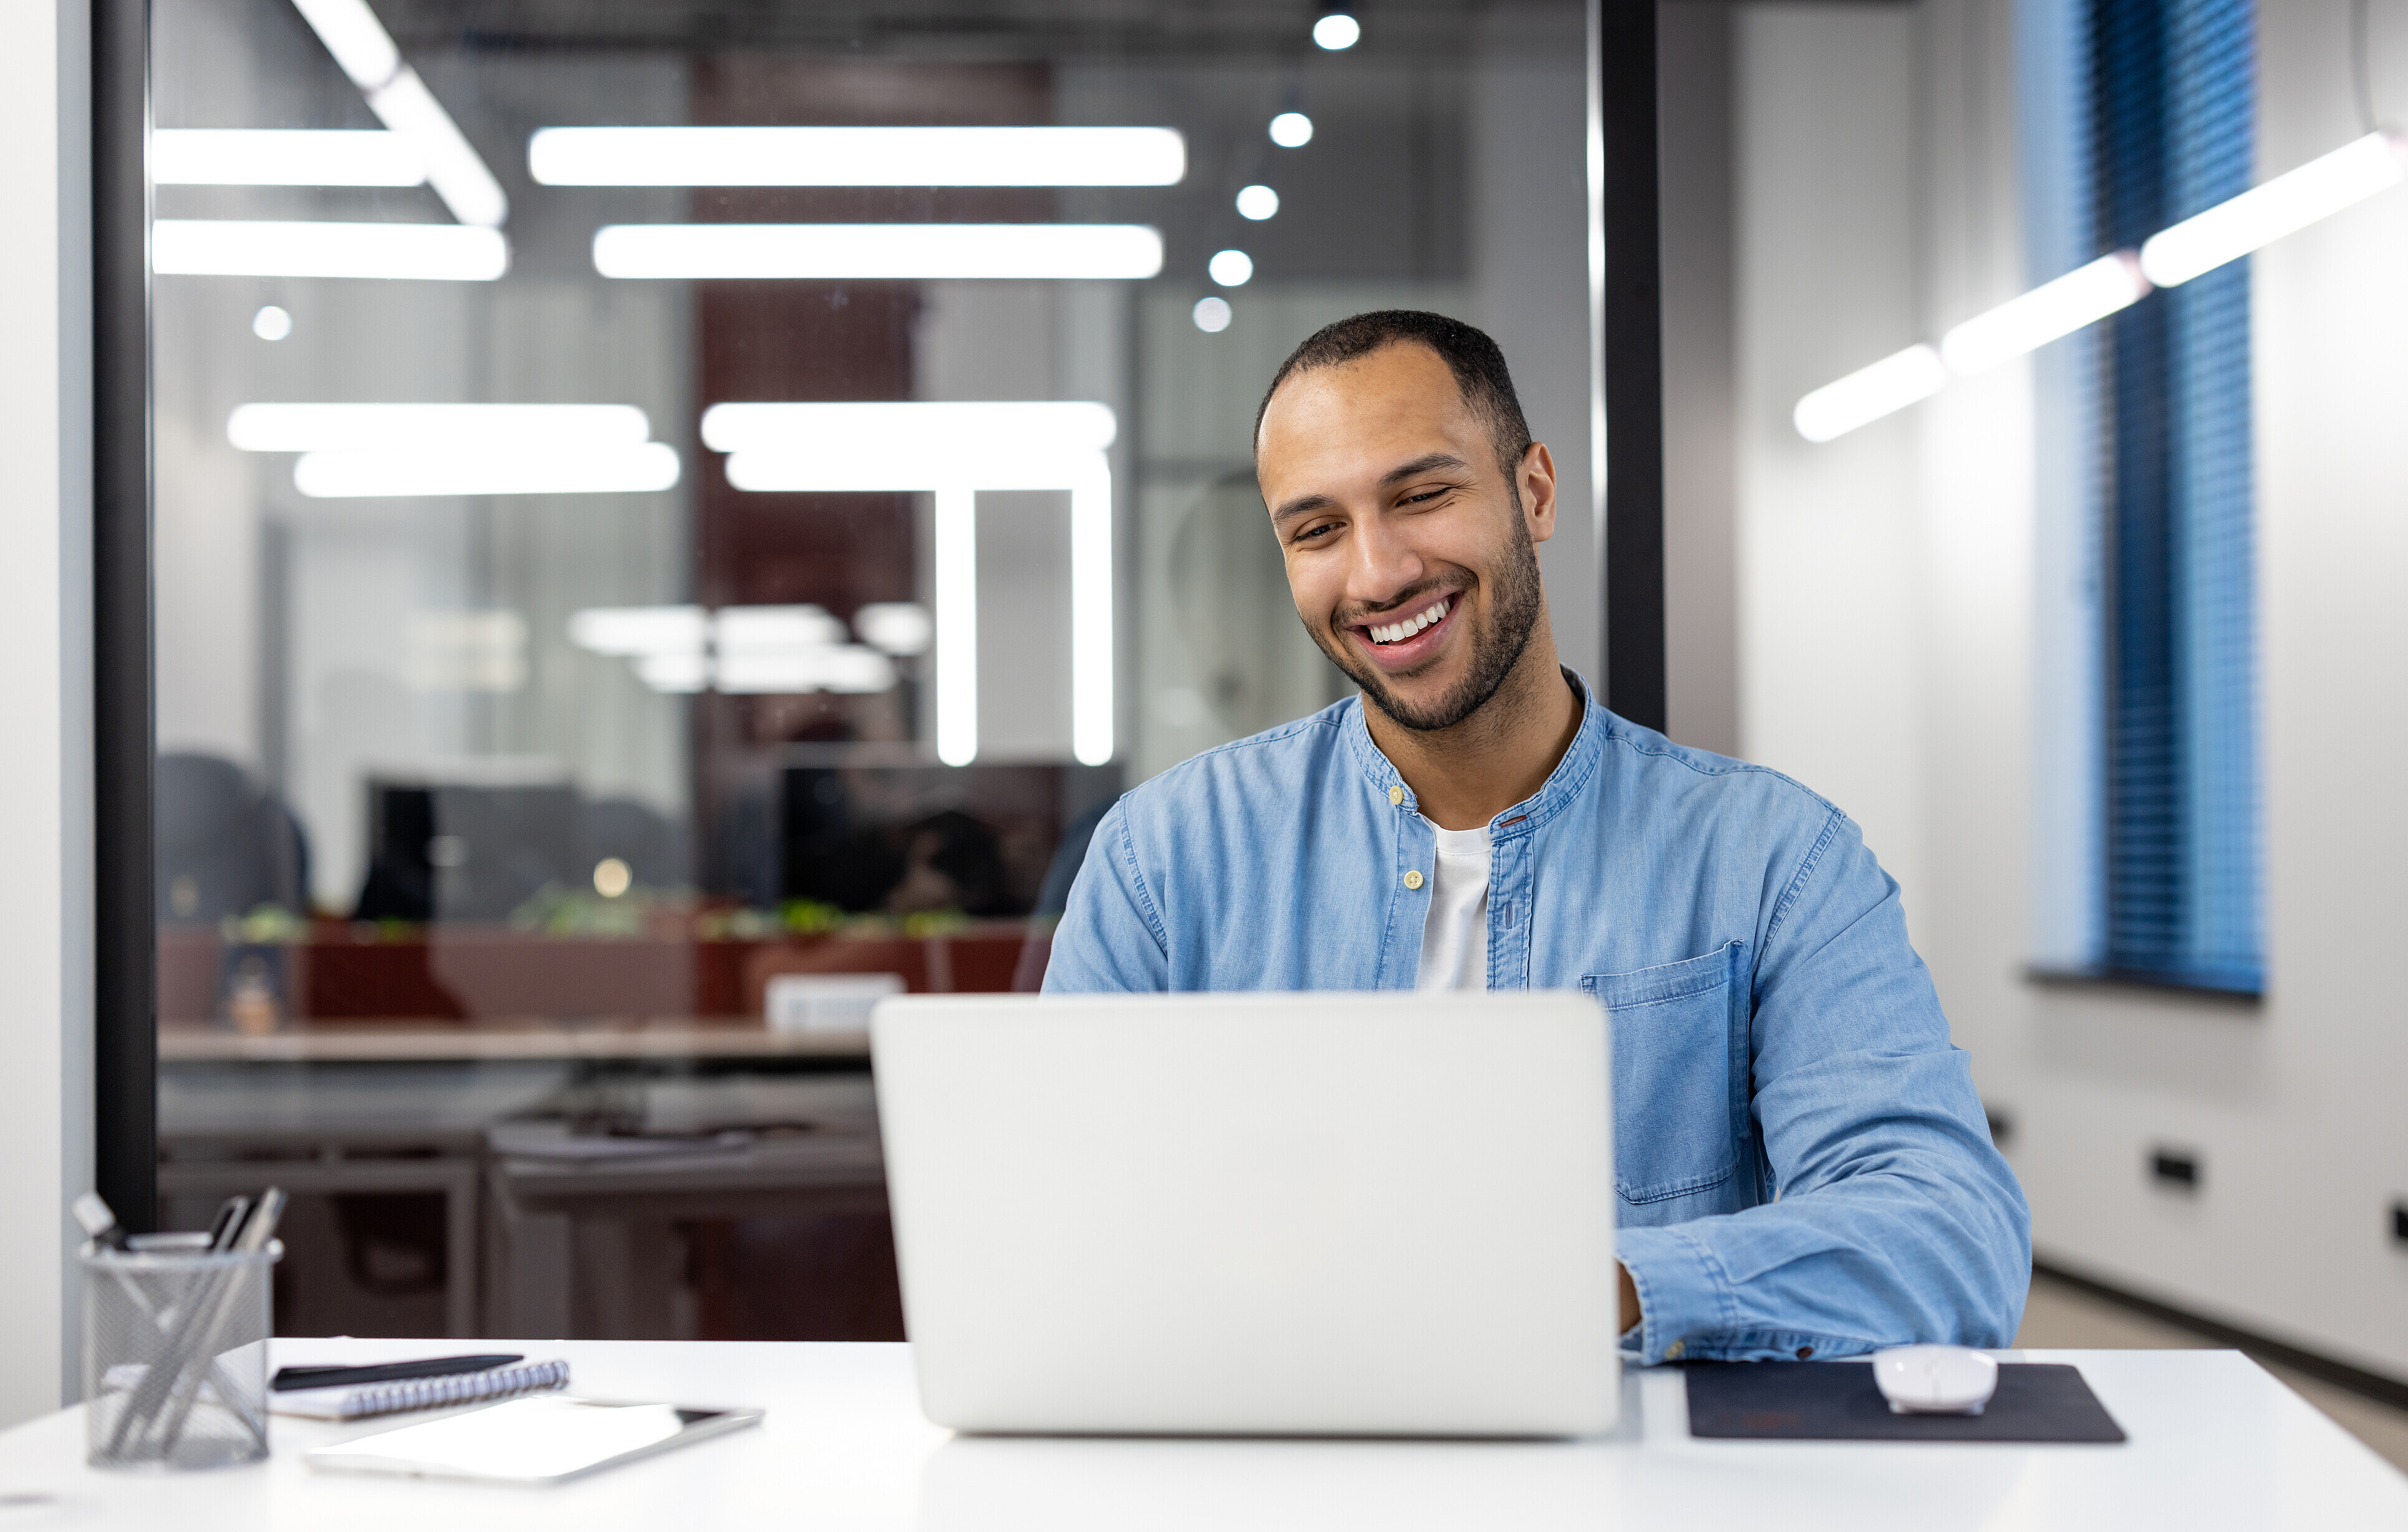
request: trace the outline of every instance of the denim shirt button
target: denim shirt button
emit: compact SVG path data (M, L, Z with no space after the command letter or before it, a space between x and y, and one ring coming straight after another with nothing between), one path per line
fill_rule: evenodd
M1418 891L1426 881L1424 876L1417 868L1405 872L1403 879L1404 884L1410 890Z
M1664 1355L1667 1360L1677 1360L1684 1354L1685 1348L1684 1341L1676 1339L1669 1344L1665 1349Z
M1388 790L1388 799L1392 806L1401 806L1404 796L1404 791L1401 786L1392 785Z

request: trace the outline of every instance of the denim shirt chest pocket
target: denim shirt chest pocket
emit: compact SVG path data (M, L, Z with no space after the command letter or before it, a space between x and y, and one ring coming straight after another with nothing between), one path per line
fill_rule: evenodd
M1738 982L1746 944L1735 941L1695 958L1627 973L1584 977L1581 987L1606 1007L1611 1027L1617 1191L1627 1204L1654 1203L1711 1190L1730 1180L1741 1161L1746 1117L1746 986Z

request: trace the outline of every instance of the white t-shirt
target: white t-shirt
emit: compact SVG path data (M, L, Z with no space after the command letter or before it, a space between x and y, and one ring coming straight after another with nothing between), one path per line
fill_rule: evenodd
M1437 847L1416 984L1419 991L1487 989L1487 914L1491 848L1490 830L1484 825L1467 830L1435 829Z

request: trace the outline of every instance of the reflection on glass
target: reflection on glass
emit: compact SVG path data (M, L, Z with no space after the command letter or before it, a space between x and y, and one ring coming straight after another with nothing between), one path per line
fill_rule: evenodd
M437 0L160 0L155 8L158 859L164 1215L182 1227L270 1178L295 1192L278 1298L286 1333L866 1338L901 1334L861 1024L879 993L1033 988L1088 833L1121 788L1190 753L1322 706L1341 683L1298 631L1250 480L1252 409L1279 358L1318 324L1376 306L1446 308L1498 330L1534 399L1548 397L1586 439L1580 5L1428 0L1337 41L1340 12L942 1L918 8L689 0L468 12ZM1571 208L1566 239L1522 235Z

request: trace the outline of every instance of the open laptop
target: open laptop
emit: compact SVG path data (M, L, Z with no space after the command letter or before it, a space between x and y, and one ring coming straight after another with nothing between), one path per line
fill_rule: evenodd
M914 996L880 1001L872 1019L876 1080L906 1314L925 1413L938 1424L968 1431L1270 1435L1569 1436L1610 1429L1619 1395L1608 1025L1602 1009L1578 994Z

